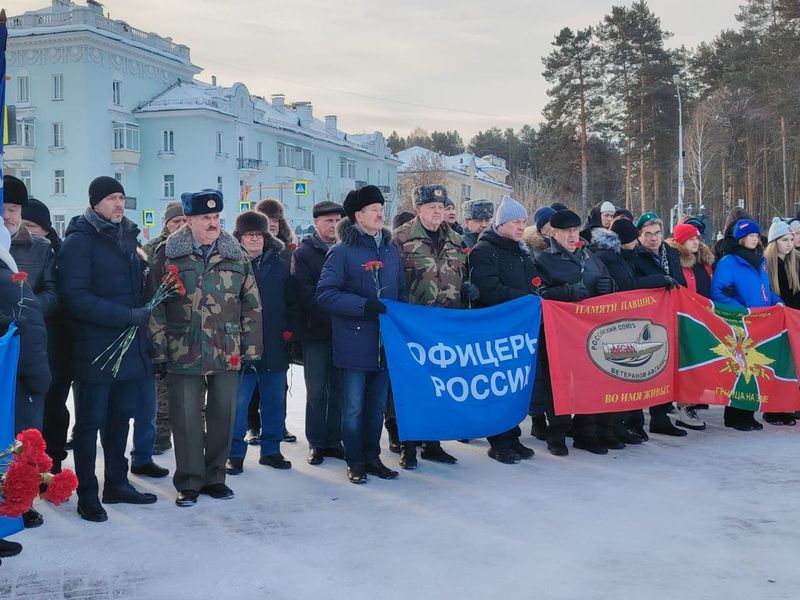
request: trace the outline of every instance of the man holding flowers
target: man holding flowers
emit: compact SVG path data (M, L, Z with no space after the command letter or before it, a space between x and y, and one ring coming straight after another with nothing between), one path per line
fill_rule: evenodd
M193 506L201 493L217 499L233 498L234 492L225 485L226 473L225 464L230 451L236 407L236 393L242 364L258 361L262 353L262 317L261 302L250 260L236 239L221 229L220 214L223 208L223 196L218 190L204 190L196 193L184 193L181 197L187 224L169 236L156 252L150 272L153 287L158 286L165 275L176 269L182 285L181 293L168 297L154 308L151 329L154 347L153 360L160 375L169 374L168 381L170 422L173 430L176 466L173 482L178 491L177 506ZM202 413L205 396L205 427Z

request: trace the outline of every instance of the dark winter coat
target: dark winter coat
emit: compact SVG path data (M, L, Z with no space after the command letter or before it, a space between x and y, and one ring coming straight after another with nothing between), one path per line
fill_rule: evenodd
M301 313L300 326L296 334L299 341L331 341L331 317L329 313L321 308L315 299L316 289L329 248L316 234L305 237L293 254L291 266L292 277Z
M609 230L598 228L593 231L592 236L593 243L591 248L596 258L604 264L611 278L615 281L617 288L621 291L640 289L661 288L667 286L666 274L654 274L638 277L634 269L632 262L635 256L634 250L624 249L617 234Z
M19 270L28 273L28 282L35 294L45 317L51 315L58 306L58 288L55 253L49 240L38 236L33 236L22 223L19 229L12 239L10 252L16 263Z
M73 374L76 381L100 383L113 381L110 365L101 371L102 361L92 365L92 361L120 336L131 323L131 308L145 306L145 264L137 251L138 226L125 217L118 227L103 219L91 208L87 208L84 215L74 218L68 226L58 259L60 296L70 314L71 336L73 352ZM116 381L122 381L146 377L153 374L146 328L140 327L132 344L123 358Z
M767 307L781 302L781 298L771 290L768 271L765 260L759 252L747 250L740 246L741 250L725 255L717 264L712 279L711 299L715 302L743 307Z
M649 275L662 275L666 274L672 277L679 285L686 286L686 280L680 262L680 256L677 250L665 244L661 245L659 252L666 252L668 271L664 269L660 258L638 243L634 250L632 262L636 276L640 278Z
M406 301L405 279L398 249L391 243L392 235L388 229L383 229L383 236L379 249L373 237L357 228L348 218L343 218L337 226L337 237L340 242L331 248L324 263L315 296L318 304L332 315L333 362L339 368L368 371L373 371L385 368L385 360L379 358L379 321L364 319L364 311L367 300L378 297L372 273L365 270L364 265L370 261L382 261L383 265L378 272L381 299Z
M463 240L466 247L471 248L475 246L479 238L479 234L475 232L469 231L465 229L462 235Z
M536 273L530 252L525 244L500 236L493 227L484 231L469 256L469 261L472 272L471 280L480 290L480 305L485 306L492 306L537 292L533 283Z
M783 258L778 257L778 278L779 290L773 290L779 294L782 300L787 307L795 309L800 309L800 292L794 292L791 290L784 260Z
M267 233L264 239L264 253L259 257L251 261L261 300L262 312L263 349L262 358L256 364L257 371L286 371L289 366L287 347L287 341L283 339L284 332L293 332L298 328L299 310L293 284L290 279L290 266L282 256L285 247L282 241Z
M598 282L602 279L607 279L614 283L604 264L596 258L588 247L580 247L573 252L569 252L560 245L556 240L551 238L549 248L535 256L534 263L535 267L543 281L539 294L546 299L569 302L583 299L575 296L575 284L583 284L591 298L600 294L597 289Z
M20 338L20 351L17 372L18 381L30 394L45 395L51 380L47 349L48 342L47 333L39 302L32 290L26 283L13 283L12 278L13 272L4 261L0 260L0 336L5 334L11 321L16 320ZM20 310L19 304L21 300L23 305Z
M592 243L592 236L594 231L598 229L604 229L602 222L602 214L600 211L603 202L599 202L592 207L588 216L584 227L580 232L580 237L588 243Z

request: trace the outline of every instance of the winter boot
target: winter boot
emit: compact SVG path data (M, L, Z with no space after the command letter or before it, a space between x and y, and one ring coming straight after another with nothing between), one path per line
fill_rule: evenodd
M704 430L706 427L706 423L700 419L695 408L690 405L678 406L675 425L689 429L696 430Z
M413 470L417 468L416 443L401 443L400 457L399 461L400 467L406 470Z
M541 441L546 441L548 429L547 421L545 415L536 415L532 417L531 435Z
M422 446L421 457L422 459L445 464L455 464L457 459L442 449L440 442L423 442Z

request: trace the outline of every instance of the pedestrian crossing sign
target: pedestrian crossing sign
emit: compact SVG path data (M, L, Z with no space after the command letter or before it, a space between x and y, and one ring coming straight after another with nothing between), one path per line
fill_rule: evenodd
M294 191L295 195L299 195L303 196L308 194L308 180L294 180Z
M248 201L240 201L239 206L239 211L242 212L249 211L251 208L251 203Z
M155 218L154 211L145 209L143 212L143 223L145 227L155 226Z

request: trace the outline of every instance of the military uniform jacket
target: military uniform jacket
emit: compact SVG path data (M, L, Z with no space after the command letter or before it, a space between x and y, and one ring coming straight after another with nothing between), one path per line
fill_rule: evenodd
M400 250L409 302L413 304L449 308L461 308L461 288L467 269L463 238L444 222L439 229L439 248L433 248L432 240L417 217L394 231L394 243Z
M186 296L172 296L154 309L150 325L154 348L153 359L155 363L167 362L167 372L184 375L208 375L221 372L239 370L242 361L256 361L261 358L263 343L261 300L250 261L237 240L223 230L216 244L216 251L206 262L193 245L193 237L187 225L172 234L157 250L150 273L152 288L156 289L169 265L175 265L186 289Z

